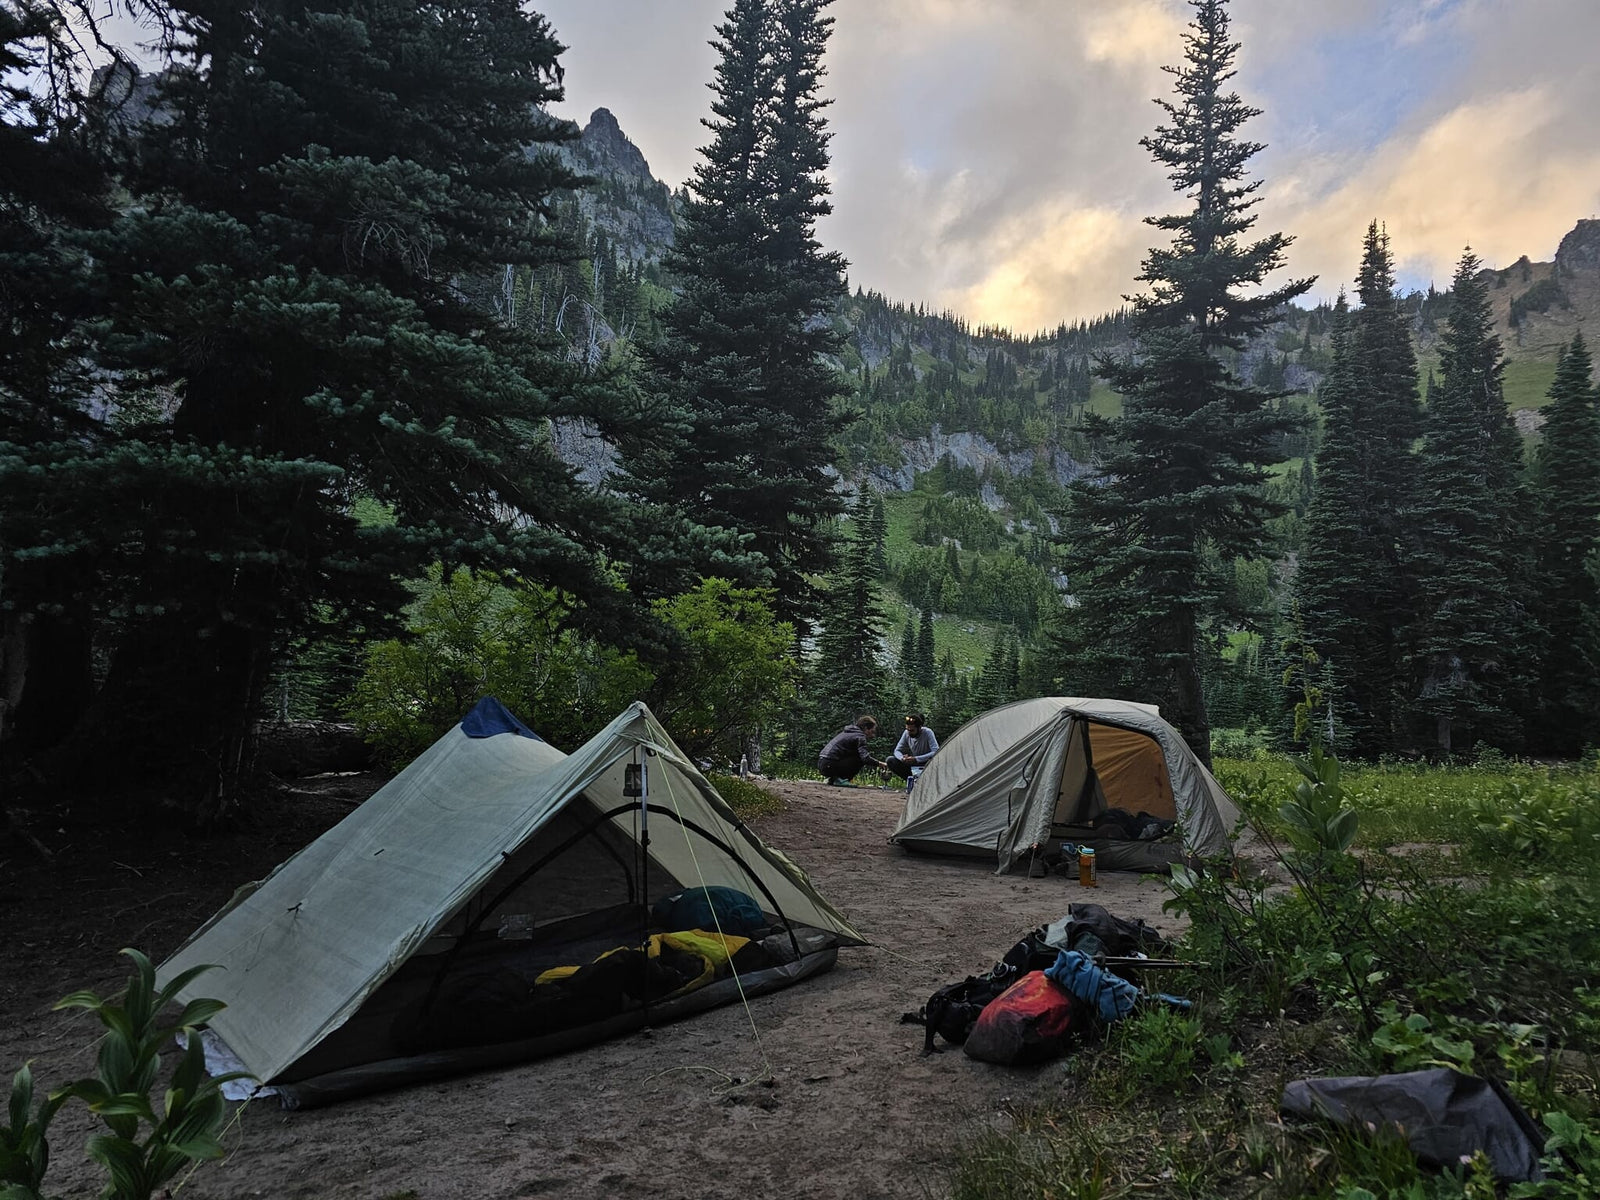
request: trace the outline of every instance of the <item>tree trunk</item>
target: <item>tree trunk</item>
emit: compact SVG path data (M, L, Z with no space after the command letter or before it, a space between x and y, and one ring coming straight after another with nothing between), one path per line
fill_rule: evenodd
M26 758L51 750L70 734L80 715L90 706L94 694L92 640L87 624L76 617L42 614L35 616L27 632L28 675L12 711L14 751Z
M253 766L255 715L263 698L269 665L268 643L262 633L225 621L201 627L174 614L126 631L103 688L61 757L63 772L75 785L100 795L126 799L130 791L150 796L156 807L174 807L202 828L227 821Z
M1169 720L1180 730L1189 746L1208 770L1211 764L1210 729L1202 681L1197 660L1198 640L1193 614L1185 612L1180 617L1179 644L1185 652L1175 660L1173 668L1173 690L1176 711Z
M8 718L19 702L25 687L29 657L29 627L32 619L31 614L8 614L0 624L0 754L4 754L11 732ZM14 821L9 810L6 772L9 767L9 754L0 759L0 832L17 838L45 860L53 858L49 851L40 841Z
M8 614L0 624L0 746L4 745L13 732L9 718L23 697L27 674L31 614Z

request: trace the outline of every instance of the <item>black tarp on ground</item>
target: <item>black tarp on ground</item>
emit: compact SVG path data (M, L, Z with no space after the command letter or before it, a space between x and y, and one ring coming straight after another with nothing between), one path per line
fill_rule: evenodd
M1385 1128L1398 1130L1421 1162L1434 1166L1457 1166L1480 1149L1485 1151L1495 1175L1502 1180L1520 1181L1544 1178L1539 1163L1543 1144L1536 1127L1519 1104L1489 1081L1443 1067L1385 1076L1349 1077L1298 1080L1287 1084L1279 1105L1285 1115L1326 1119L1342 1125L1370 1130Z

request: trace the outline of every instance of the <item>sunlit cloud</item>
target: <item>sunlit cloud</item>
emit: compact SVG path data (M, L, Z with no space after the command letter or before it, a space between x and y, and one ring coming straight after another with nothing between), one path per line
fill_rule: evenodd
M1524 254L1548 260L1561 236L1600 204L1600 145L1552 153L1552 136L1570 117L1557 91L1540 85L1464 103L1418 131L1393 138L1320 197L1308 194L1314 186L1301 180L1274 192L1268 211L1299 236L1294 252L1297 269L1320 272L1329 291L1352 276L1361 232L1370 219L1385 221L1403 274L1446 282L1467 243L1488 263L1503 266ZM1336 166L1323 162L1321 172Z
M1172 96L1162 65L1180 63L1190 6L1179 0L839 0L827 59L834 215L820 223L820 237L851 260L850 281L903 301L949 307L974 320L1031 330L1104 313L1131 292L1145 251L1162 239L1141 218L1183 207L1139 141L1161 118L1151 98ZM1320 4L1230 0L1234 36L1243 43L1235 86L1263 113L1244 132L1270 146L1250 167L1265 183L1256 234L1281 231L1295 237L1284 276L1321 275L1316 294L1330 296L1355 273L1362 233L1373 217L1387 222L1405 283L1446 282L1464 245L1502 266L1523 254L1547 259L1564 232L1600 207L1600 141L1592 133L1600 82L1591 62L1600 34L1600 4L1592 0L1349 0ZM728 0L534 0L568 43L569 114L583 120L597 104L610 107L661 177L675 187L687 178L703 140L713 57L704 44Z
M1123 65L1158 65L1171 61L1187 24L1187 18L1179 4L1153 0L1135 0L1135 2L1096 8L1083 16L1083 48L1089 61L1105 61Z
M1148 241L1148 229L1138 218L1109 208L1059 203L1041 205L1038 209L1013 217L996 230L985 247L986 273L978 282L942 297L943 305L983 323L998 324L1026 334L1056 326L1070 313L1107 311L1121 305L1121 294L1129 292Z

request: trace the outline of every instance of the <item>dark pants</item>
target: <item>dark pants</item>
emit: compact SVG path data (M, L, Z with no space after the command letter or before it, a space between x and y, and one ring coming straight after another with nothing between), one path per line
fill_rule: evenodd
M893 756L887 760L887 769L902 779L909 779L913 770L919 765Z
M853 780L867 764L858 758L837 762L819 758L818 767L819 772L827 778L836 778L848 780Z

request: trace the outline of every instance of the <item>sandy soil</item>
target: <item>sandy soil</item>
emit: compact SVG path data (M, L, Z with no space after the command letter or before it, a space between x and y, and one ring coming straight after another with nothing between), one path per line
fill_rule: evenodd
M228 1137L228 1159L201 1167L178 1195L192 1197L438 1198L606 1197L870 1197L942 1195L948 1154L961 1137L1061 1085L1062 1064L1023 1070L980 1065L955 1050L922 1058L922 1028L898 1023L938 986L983 969L1022 935L1084 898L1165 929L1159 885L1136 876L1108 875L1092 893L1064 878L997 877L985 863L910 856L885 842L899 814L903 793L780 782L784 811L755 823L762 836L792 855L873 944L841 952L836 970L781 992L560 1057L305 1112L285 1112L261 1101L240 1108ZM241 881L255 876L348 810L348 798L301 795L296 820L177 851L162 838L67 845L53 868L30 867L16 850L0 863L0 922L12 931L0 947L0 1066L7 1074L28 1057L46 1086L91 1069L93 1028L79 1015L50 1013L50 1001L76 986L115 986L121 974L115 948L137 943L160 958ZM65 1195L93 1195L99 1178L77 1153L90 1122L71 1108L57 1118L52 1191Z

